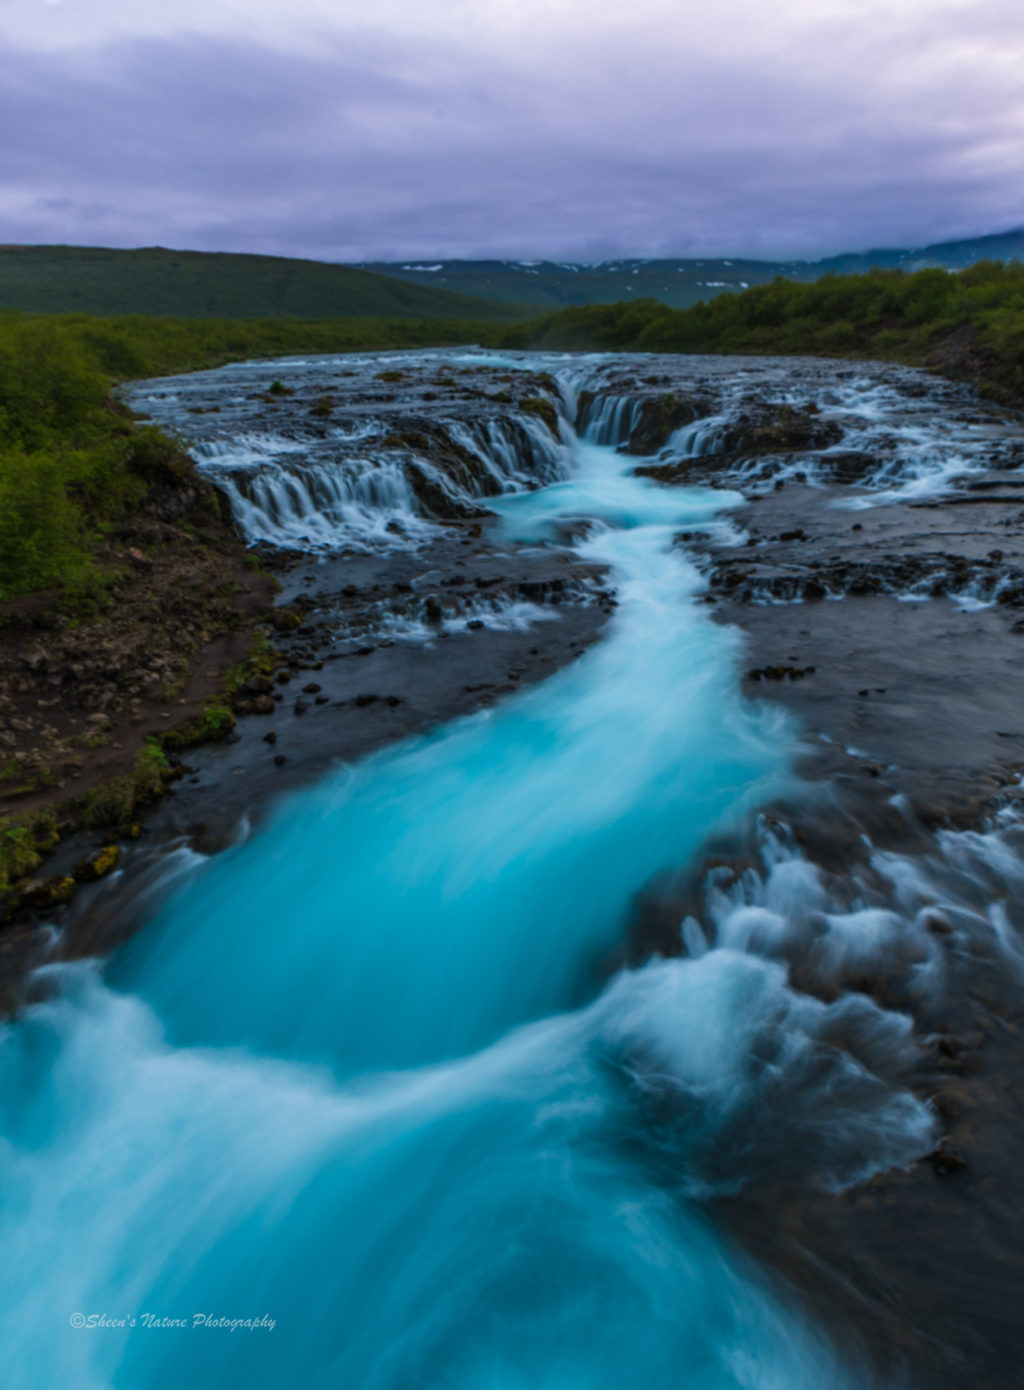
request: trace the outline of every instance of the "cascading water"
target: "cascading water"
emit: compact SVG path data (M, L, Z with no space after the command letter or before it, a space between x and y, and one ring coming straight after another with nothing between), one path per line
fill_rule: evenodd
M705 1222L699 1200L745 1180L742 1166L714 1158L736 1133L757 1150L756 1116L770 1103L772 1128L785 1121L785 1096L800 1093L804 1128L837 1127L819 1177L838 1185L926 1150L932 1117L893 1080L826 1044L830 1020L845 1009L794 994L762 933L732 916L717 943L690 934L691 955L608 977L633 895L656 871L682 863L709 831L785 783L792 734L777 715L746 706L735 690L736 639L695 605L700 576L672 544L677 528L712 528L733 499L721 491L657 488L607 446L573 440L570 467L538 491L507 493L494 502L509 536L540 542L567 522L587 522L583 552L611 566L621 602L605 641L544 685L431 735L375 756L288 802L252 840L196 868L103 978L89 965L52 970L53 995L3 1032L0 1183L7 1333L3 1382L11 1390L245 1386L398 1390L407 1386L794 1390L857 1384L857 1374ZM891 1039L894 1019L863 1001L863 1029ZM228 1331L216 1319L262 1321ZM359 505L387 508L371 488ZM308 489L309 518L322 502Z

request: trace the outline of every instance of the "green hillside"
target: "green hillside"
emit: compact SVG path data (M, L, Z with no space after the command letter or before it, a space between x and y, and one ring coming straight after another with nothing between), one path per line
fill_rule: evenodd
M522 317L522 307L494 304L429 285L424 286L354 268L313 261L245 254L175 251L157 247L132 250L62 246L7 246L0 246L0 308L12 308L31 313L84 313L101 316L132 314L224 319L269 318L335 319L349 317L373 317L431 319L511 319Z

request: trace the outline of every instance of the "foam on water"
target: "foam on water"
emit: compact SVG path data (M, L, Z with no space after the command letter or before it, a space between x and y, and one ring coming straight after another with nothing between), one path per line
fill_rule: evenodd
M608 447L575 441L539 491L504 491L492 501L509 535L540 542L577 520L591 523L582 552L611 568L620 603L603 642L542 686L345 770L283 805L267 825L210 862L184 864L160 913L101 977L88 965L51 972L53 995L0 1033L0 1226L6 1253L0 1280L7 1320L4 1387L164 1390L169 1378L196 1386L305 1387L602 1390L815 1390L856 1385L858 1376L707 1223L699 1202L770 1170L781 1141L805 1155L809 1178L835 1186L916 1157L931 1143L932 1117L902 1086L908 1022L860 998L827 1005L791 990L781 958L791 936L819 943L825 967L838 971L903 928L877 904L838 904L790 846L779 847L767 872L721 893L713 914L679 924L689 955L618 974L613 968L635 892L659 871L683 864L707 834L787 784L792 732L777 714L749 707L736 691L737 637L703 615L700 576L672 544L680 526L715 527L734 498L720 491L655 487ZM263 506L260 526L279 528L301 510L305 529L355 503L308 485L290 512ZM275 1320L274 1331L192 1329L194 1314ZM121 1327L74 1330L72 1313L136 1320ZM147 1328L145 1314L186 1319L187 1328ZM391 496L362 495L367 515L389 511Z

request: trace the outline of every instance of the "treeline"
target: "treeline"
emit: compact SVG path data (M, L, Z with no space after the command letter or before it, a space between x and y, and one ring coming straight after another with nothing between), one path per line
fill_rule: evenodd
M910 274L895 270L845 276L828 275L813 283L801 284L779 278L769 284L677 311L653 300L563 310L503 332L501 345L512 348L694 353L803 354L897 360L930 367L969 380L991 398L1024 405L1024 264L984 262L957 274L934 268Z
M0 312L0 601L49 587L86 598L103 590L103 538L152 485L192 466L177 445L155 427L140 427L110 395L117 381L211 367L255 357L456 344L494 339L494 324L401 319L287 320L209 320L132 317L98 319L87 316L29 316Z

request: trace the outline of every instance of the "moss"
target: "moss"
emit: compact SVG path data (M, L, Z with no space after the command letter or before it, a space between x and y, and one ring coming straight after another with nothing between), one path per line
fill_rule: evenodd
M140 809L162 796L166 790L169 768L163 749L158 741L151 739L140 753L131 772L93 788L69 808L78 826L91 829L107 825L118 825L132 821Z
M168 731L161 740L164 750L175 752L209 742L222 741L234 731L236 720L235 715L222 697L206 705L201 714L174 730Z
M109 844L82 859L75 867L75 880L82 882L95 881L107 876L116 868L121 858L121 848L116 844Z
M305 619L305 614L299 607L276 607L271 611L270 620L273 627L279 632L284 633L293 632L302 626Z
M321 418L329 417L333 411L335 403L334 399L328 395L321 395L313 404L310 408L309 414L314 417Z
M405 379L405 372L391 369L382 371L375 374L374 379L389 382L399 382Z
M52 768L44 763L12 760L0 768L0 785L6 798L28 795L49 788L56 784L57 778Z
M46 910L56 908L69 900L76 886L74 877L70 875L55 875L41 880L30 880L20 886L17 900L19 904L37 910Z
M558 414L553 402L543 397L524 397L519 400L517 408L540 418L546 424L557 439L559 435Z
M44 855L51 851L59 841L56 819L52 811L45 810L0 819L0 893L6 893L15 883L33 873L42 863Z

